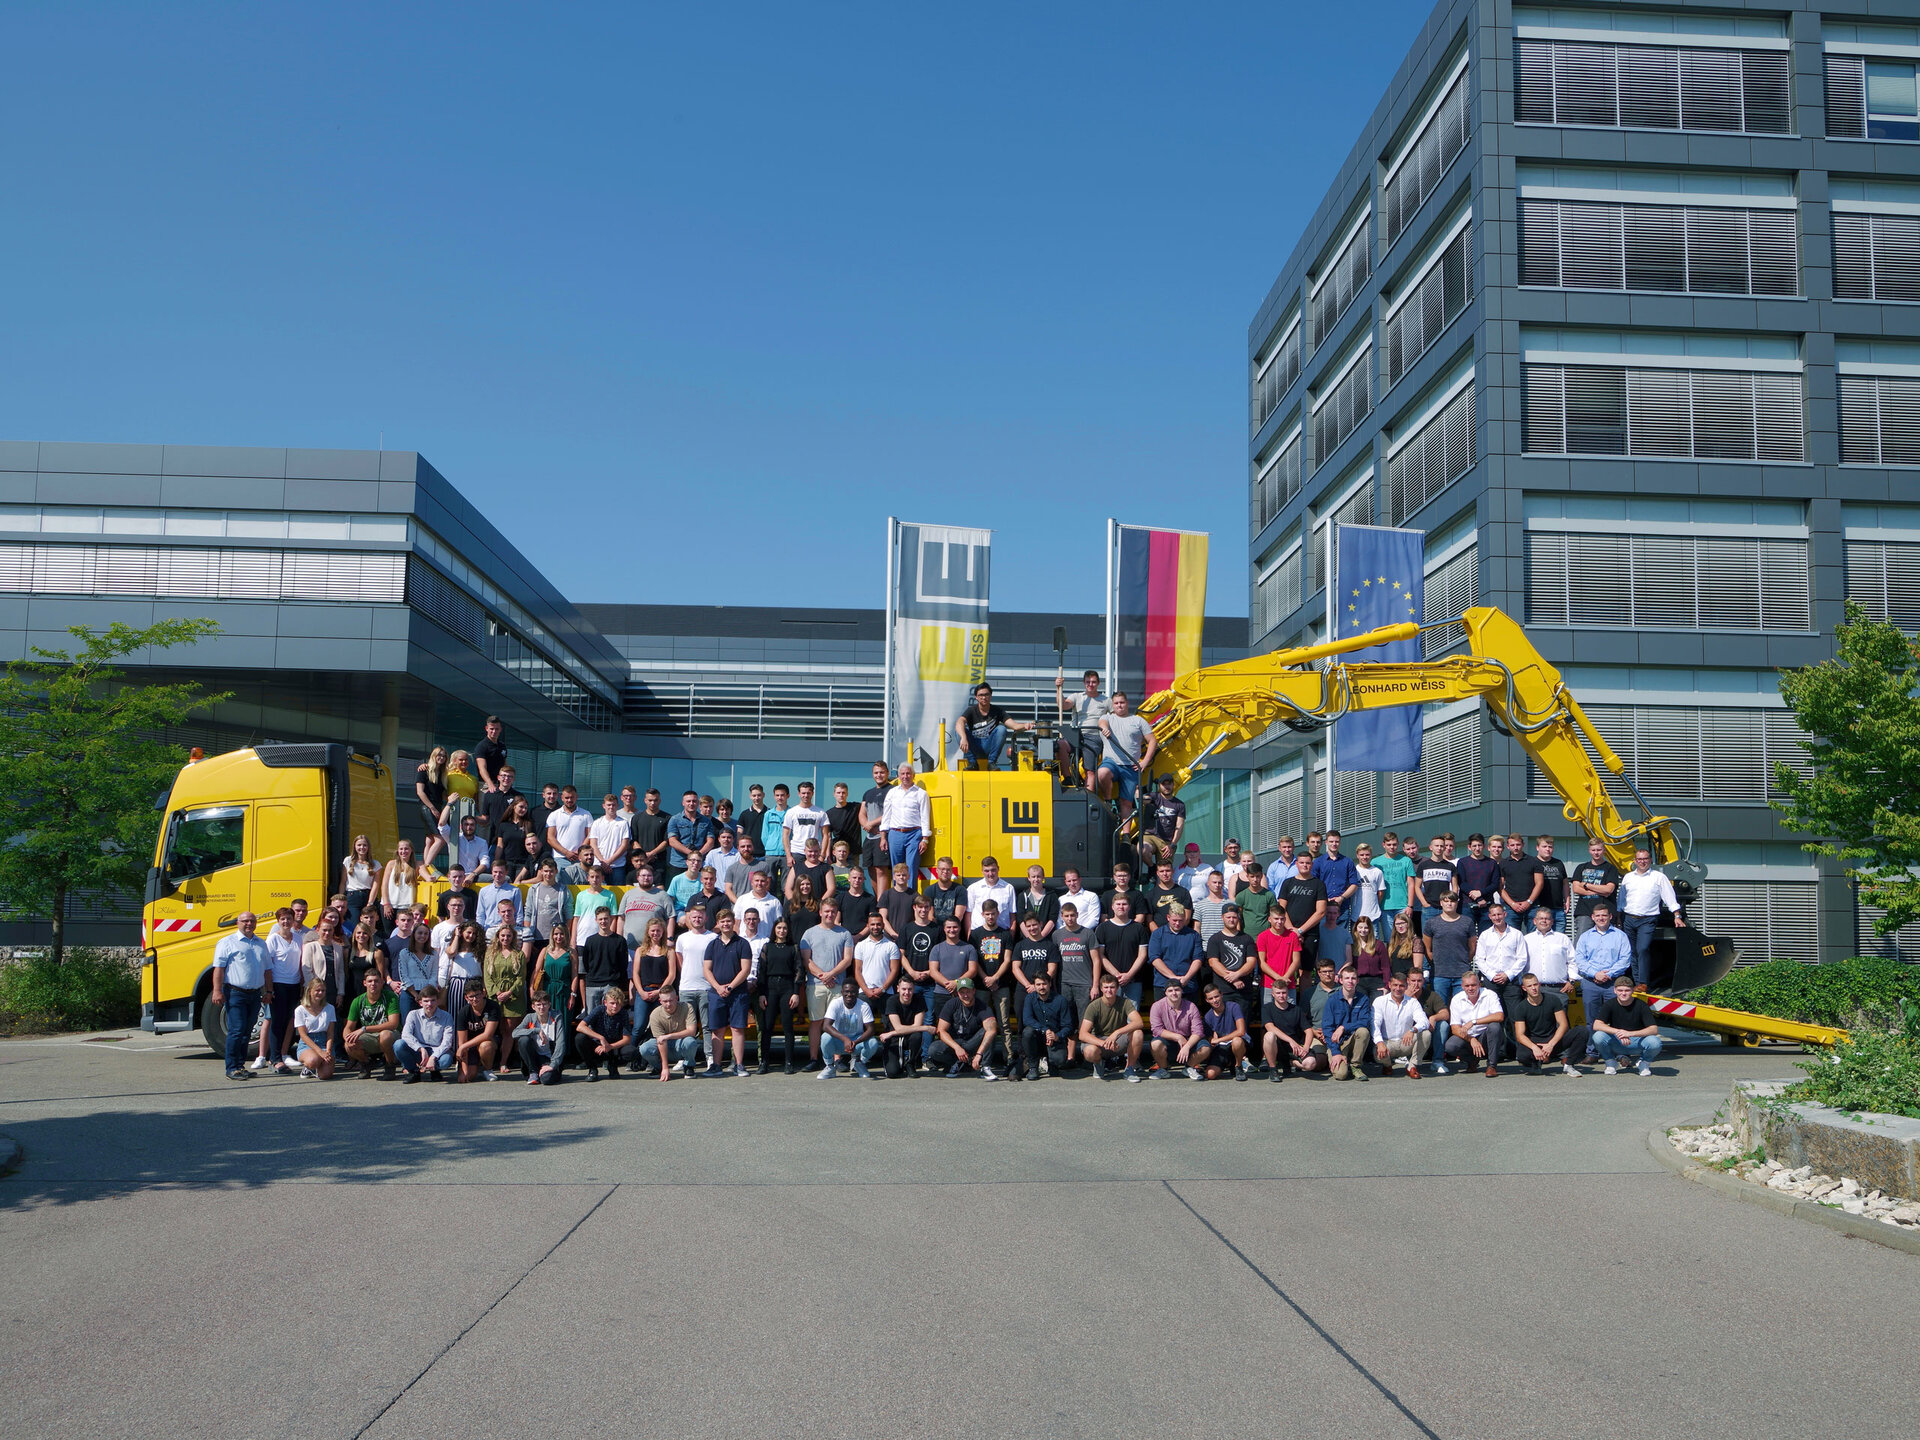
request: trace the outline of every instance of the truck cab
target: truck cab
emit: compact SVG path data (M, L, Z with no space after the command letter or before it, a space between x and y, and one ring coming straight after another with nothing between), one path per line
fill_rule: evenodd
M276 910L300 897L317 913L337 888L341 864L357 834L367 834L375 857L390 856L398 833L390 770L335 744L263 744L190 763L180 771L167 798L143 908L142 1028L161 1032L200 1029L216 1049L224 1049L224 1018L210 1002L212 957L220 938L234 930L241 912L253 910L267 929Z

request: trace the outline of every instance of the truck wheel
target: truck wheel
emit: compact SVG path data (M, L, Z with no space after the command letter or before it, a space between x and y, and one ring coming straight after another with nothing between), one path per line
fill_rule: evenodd
M224 1057L226 1049L226 1022L223 1006L215 1004L209 993L201 998L199 1007L202 1033L207 1044L216 1055Z

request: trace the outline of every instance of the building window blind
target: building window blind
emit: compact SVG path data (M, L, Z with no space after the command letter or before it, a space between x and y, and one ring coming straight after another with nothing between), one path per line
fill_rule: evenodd
M1723 630L1806 630L1810 628L1809 558L1807 540L1706 536L1530 531L1527 537L1528 619L1544 625Z
M1869 214L1836 211L1833 215L1833 289L1836 298L1911 302L1920 301L1920 215Z
M1912 60L1829 53L1826 57L1826 132L1829 137L1884 140L1920 140L1920 84L1916 84L1916 67Z
M1295 766L1289 773L1270 772L1261 778L1255 796L1254 834L1251 842L1254 849L1263 852L1275 850L1282 838L1297 838L1305 835L1307 788L1305 775Z
M1326 584L1327 551L1331 525L1369 525L1374 523L1373 499L1374 483L1370 476L1333 511L1316 522L1312 535L1312 582L1309 593L1319 592Z
M1707 933L1728 936L1734 940L1738 967L1771 959L1787 959L1814 964L1819 960L1818 883L1710 879L1689 911L1689 922Z
M1920 921L1912 922L1884 935L1877 934L1873 924L1886 913L1879 907L1859 900L1857 907L1858 954L1892 959L1911 964L1920 964Z
M1378 771L1344 771L1335 769L1333 782L1335 826L1347 833L1372 829L1378 822Z
M1474 466L1473 388L1470 384L1427 421L1402 445L1392 451L1387 460L1384 523L1398 527Z
M882 687L855 685L745 685L702 682L634 681L627 686L624 697L625 729L628 733L738 739L794 739L873 742L880 740L883 723ZM1014 714L1026 710L1015 697Z
M1266 566L1260 575L1256 587L1256 633L1267 633L1295 612L1302 605L1303 551L1296 542L1290 553Z
M1472 227L1470 223L1442 249L1393 310L1389 312L1383 324L1387 369L1386 384L1392 385L1433 346L1446 326L1452 322L1472 299L1470 251Z
M1795 296L1798 292L1797 212L1790 210L1720 207L1676 207L1523 199L1520 204L1521 283L1527 286L1670 292Z
M1477 603L1477 541L1428 571L1424 578L1424 622L1429 623L1458 616ZM1464 625L1449 624L1422 632L1423 654L1430 659L1465 640Z
M1315 349L1321 347L1331 335L1335 326L1371 274L1370 233L1369 217L1362 217L1350 237L1314 282L1311 297L1312 343Z
M1683 48L1517 39L1516 120L1520 123L1785 134L1791 132L1789 64L1786 52Z
M1451 162L1464 149L1471 130L1471 108L1467 71L1463 68L1437 107L1403 151L1386 178L1382 193L1386 244L1391 245L1407 227L1425 199L1434 193Z
M1798 373L1537 364L1525 366L1524 449L1528 454L1631 455L1635 457L1796 461L1804 459L1804 411L1802 379Z
M31 593L92 594L217 599L304 600L398 604L404 599L404 556L398 553L314 552L133 545L28 545L0 545L0 590Z
M1842 373L1838 375L1841 435L1841 460L1843 464L1891 465L1920 465L1920 377Z
M1254 364L1251 391L1251 432L1256 433L1278 406L1283 397L1299 377L1302 364L1300 318L1296 312L1278 340L1268 346Z
M1296 429L1261 465L1254 487L1253 519L1256 532L1272 521L1299 492L1302 479L1302 430Z
M1850 540L1846 542L1846 581L1848 598L1861 605L1872 619L1894 623L1904 630L1920 631L1920 543Z
M1774 766L1781 763L1804 776L1812 771L1790 711L1769 709L1705 708L1588 704L1583 707L1601 734L1626 765L1626 776L1649 798L1719 804L1764 805L1775 795ZM1529 766L1529 794L1542 797L1553 792L1535 767Z
M1344 372L1322 393L1314 398L1312 409L1313 435L1313 465L1325 462L1371 411L1373 402L1371 379L1372 359L1370 341Z
M1417 816L1471 807L1479 802L1479 715L1477 711L1426 727L1422 737L1422 765L1419 772L1388 772L1389 824Z

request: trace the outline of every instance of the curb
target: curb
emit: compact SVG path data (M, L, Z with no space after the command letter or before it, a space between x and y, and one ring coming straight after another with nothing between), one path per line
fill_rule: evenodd
M1667 1139L1667 1127L1655 1127L1648 1132L1647 1147L1654 1159L1679 1177L1729 1197L1766 1208L1784 1216L1816 1224L1847 1236L1920 1256L1920 1232L1900 1230L1817 1203L1794 1198L1707 1167L1675 1150Z
M15 1169L20 1162L23 1152L18 1142L9 1136L0 1133L0 1177L4 1177Z

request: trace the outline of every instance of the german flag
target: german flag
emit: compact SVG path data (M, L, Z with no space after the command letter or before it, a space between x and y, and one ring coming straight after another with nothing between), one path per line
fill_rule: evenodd
M1154 692L1167 688L1176 677L1199 668L1206 601L1208 534L1120 525L1115 575L1116 669L1111 688L1125 692L1137 711Z

